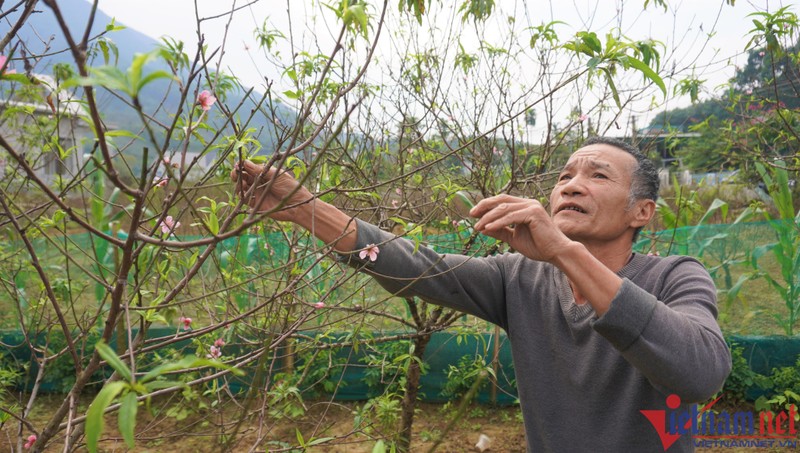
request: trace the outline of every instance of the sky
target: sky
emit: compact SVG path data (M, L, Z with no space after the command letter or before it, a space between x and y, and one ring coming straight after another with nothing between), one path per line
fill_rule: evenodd
M527 1L497 0L493 21L512 15L522 25L536 25L555 20L566 22L559 36L568 36L576 30L592 30L602 34L615 27L621 29L625 35L634 39L652 38L664 43L675 52L664 56L664 65L706 81L703 97L707 97L733 76L736 65L743 66L746 61L745 47L752 24L748 14L758 10L775 10L783 5L779 2L737 0L732 7L723 0L667 0L668 10L652 5L643 10L645 0L628 1L598 0L531 0ZM291 13L287 13L289 1L266 0L258 1L179 0L100 0L99 8L119 22L155 38L167 36L182 40L188 44L197 42L197 17L201 18L201 29L207 43L216 46L226 43L220 65L234 74L246 85L263 87L266 80L281 85L282 78L275 65L269 62L257 48L254 30L267 20L271 27L288 33L288 24L292 24L292 38L298 44L294 49L314 43L324 49L332 47L336 22L332 14L318 2L306 0L291 0ZM669 100L674 107L689 104L688 98ZM652 110L647 104L637 108L646 119ZM292 52L287 40L282 42L282 52ZM391 10L396 12L398 0L388 0ZM375 12L381 4L376 0L368 0ZM387 59L392 57L389 45L383 48ZM226 13L237 7L233 20ZM491 34L491 25L486 32Z
M721 0L695 0L669 1L670 8L666 13L659 7L650 5L643 13L642 8L645 0L628 1L594 0L553 1L531 0L526 2L531 21L537 23L559 20L567 23L571 29L607 30L611 26L621 25L626 34L633 37L649 36L667 43L696 38L697 33L714 33L700 66L712 63L708 77L713 76L713 71L719 71L718 62L737 57L743 50L751 24L748 14L756 10L775 9L782 5L778 2L747 2L739 0L733 8ZM254 30L266 17L275 28L285 29L287 2L275 0L249 1L189 0L100 0L99 8L122 23L154 38L169 36L191 43L196 41L195 3L203 20L202 29L208 43L219 43L227 30L227 59L243 71L242 78L257 84L260 78L254 64L247 55L246 46L252 50L256 45ZM296 24L305 22L307 15L328 13L319 3L306 0L292 0L292 22ZM509 10L517 1L497 0L498 10L519 14L518 10ZM232 7L241 7L230 24L224 15ZM391 7L395 8L397 0L390 0ZM720 57L713 58L716 51ZM379 4L375 0L368 3Z

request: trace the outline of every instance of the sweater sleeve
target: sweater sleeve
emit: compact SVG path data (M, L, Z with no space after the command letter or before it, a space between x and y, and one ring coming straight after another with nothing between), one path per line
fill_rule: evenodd
M609 310L594 322L593 327L619 350L628 362L634 366L657 388L666 394L675 393L685 402L697 402L707 399L721 388L731 369L731 356L717 322L716 291L712 280L705 268L696 260L685 258L665 261L670 267L659 277L663 280L654 285L657 289L654 296L629 280L625 279Z
M371 224L358 220L356 252L342 256L344 262L370 275L384 288L393 294L403 297L416 296L435 304L463 311L496 324L505 329L507 325L504 282L503 259L496 257L479 258L459 255L442 254L422 245L417 246L412 242L383 231ZM375 261L359 258L358 251L372 244L378 246L379 252Z

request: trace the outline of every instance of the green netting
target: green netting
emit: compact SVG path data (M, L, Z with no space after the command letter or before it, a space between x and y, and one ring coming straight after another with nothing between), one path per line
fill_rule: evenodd
M698 257L721 258L744 255L758 246L776 241L776 234L774 226L779 221L769 221L732 224L713 224L697 226L690 226L649 233L643 233L635 248L640 251L649 251L654 249L663 255L677 254Z
M769 222L704 225L642 234L634 249L640 252L657 252L662 255L680 254L696 257L711 268L721 265L730 265L749 257L749 253L757 247L776 240L776 232ZM319 255L310 251L322 249L318 243L304 234L288 235L281 233L264 233L227 239L216 245L214 252L216 259L207 261L203 268L206 276L217 267L228 270L235 266L254 266L261 270L282 267L290 258L298 260L296 265L304 269L312 268L308 275L316 279L323 275L328 265L319 261ZM87 271L110 282L119 252L102 239L84 233L58 238L53 242L37 237L33 242L39 260L47 266L47 270L54 279L68 278L74 283L92 284L93 280L87 275ZM428 236L418 242L431 246L441 253L458 253L479 254L493 244L493 240L481 237L473 239L465 229L457 233ZM20 287L37 277L31 268L17 266L14 276ZM73 267L68 275L64 255L68 255L83 267ZM149 245L143 256L148 259L155 253L170 253ZM24 261L26 253L21 243L13 243L9 249L21 251L20 256ZM202 238L198 236L178 236L183 242ZM9 263L0 261L0 267Z
M749 263L752 259L754 250L777 241L776 229L781 221L765 221L733 224L717 224L686 227L643 234L635 246L635 250L646 253L658 253L663 256L670 255L688 255L696 258L704 264L714 278L718 289L726 291L736 284L738 276L754 270ZM784 223L800 231L793 222ZM771 260L768 255L762 259Z
M495 336L489 334L464 336L448 332L432 333L424 354L425 372L421 378L421 400L431 402L444 402L459 396L459 391L447 393L450 372L467 362L492 363ZM325 380L336 384L334 392L326 391L319 381L308 383L301 389L307 396L332 397L338 400L363 400L380 395L390 385L402 377L389 374L375 378L376 369L366 366L369 350L363 345L359 347L347 346L332 348L330 356L317 356L311 367L324 370ZM475 399L480 402L507 405L516 403L516 392L510 345L504 333L497 338L496 388L486 379ZM28 367L27 379L21 381L19 390L30 390L39 370L37 361L32 360L28 343L20 331L0 332L0 341L5 347L2 357L3 367L13 367L21 370ZM69 357L63 357L58 362L49 364L39 388L42 392L59 393L68 391L74 382L74 371ZM217 386L227 385L233 393L246 392L255 381L256 366L242 367L246 374L240 377L231 376L218 380ZM316 341L298 340L292 343L292 349L298 351L322 347L345 336L318 335L313 332L303 332L304 336ZM286 359L290 353L287 345L270 352L265 362L273 377L285 371ZM155 352L165 358L176 352L183 355L196 353L190 341L184 340L164 347ZM58 333L40 334L30 340L36 344L64 344ZM255 347L241 344L225 345L227 355L243 356L252 352ZM175 336L175 329L155 328L148 331L148 338L155 339ZM98 390L105 377L110 376L112 370L106 367L95 374L93 389ZM407 352L407 341L386 342L382 351L396 350ZM163 361L148 362L140 359L137 370L145 372ZM293 366L302 372L306 355L298 354ZM86 345L86 353L91 353L95 339ZM124 340L118 347L123 351L127 346ZM117 340L114 336L109 343L117 346ZM391 363L395 357L387 356Z
M319 294L327 294L331 301L344 300L354 293L335 286L341 272L332 272L333 261L321 256L321 244L300 233L263 233L228 239L215 246L213 259L205 264L198 278L217 279L225 272L262 273L281 268L289 261L294 261L293 268L302 270L308 286L302 290ZM634 248L640 253L657 252L662 255L679 254L694 256L706 265L721 290L728 291L741 274L752 271L747 263L755 249L776 241L776 224L769 221L728 225L707 225L655 232L644 232ZM74 234L52 243L38 237L34 242L39 260L43 263L54 286L67 281L73 286L84 286L83 297L91 297L94 290L104 293L108 289L88 276L89 272L111 283L116 252L103 241L85 234ZM486 348L479 348L476 344L488 342L491 335L467 336L460 344L453 333L434 334L425 356L429 371L423 378L423 393L426 400L438 401L446 398L442 391L449 379L447 374L451 367L459 367L461 357L482 358L486 364L492 362ZM336 350L335 355L341 362L336 369L335 380L346 384L338 387L336 396L341 399L364 399L380 390L369 383L363 349L344 347ZM0 304L26 304L28 295L34 291L39 276L24 261L26 252L21 244L11 244L7 249L18 250L17 254L5 254L0 263L4 281L13 282L20 290L18 300L10 300L7 291L0 300ZM473 239L466 231L430 236L420 241L444 253L480 253L495 243L491 240ZM514 402L513 370L507 341L503 335L498 375L501 388L497 393L497 402L502 403ZM23 365L31 363L27 344L21 340L21 333L10 333L18 338L5 337L3 341L8 345L17 345L6 350L6 358ZM231 289L241 310L253 304L253 295L265 289L252 283ZM370 285L374 300L379 301L390 297L364 276L360 285ZM0 317L10 329L16 325L15 310L3 309ZM58 391L69 386L55 377L45 390ZM385 307L404 312L403 302L388 299ZM83 266L65 266L65 253ZM229 381L232 387L249 385L248 379ZM486 387L479 398L483 401L490 400L490 387ZM40 336L34 342L41 345L51 336ZM149 253L165 253L160 248L149 246ZM167 335L175 335L175 327L166 327ZM102 268L97 267L94 257L101 257ZM786 362L793 362L796 353L792 351ZM386 335L392 328L388 328L375 336ZM181 241L199 238L178 236ZM344 333L352 326L345 324L341 328ZM306 336L314 336L310 331L305 331ZM33 365L28 373L36 373ZM285 354L283 349L275 354Z

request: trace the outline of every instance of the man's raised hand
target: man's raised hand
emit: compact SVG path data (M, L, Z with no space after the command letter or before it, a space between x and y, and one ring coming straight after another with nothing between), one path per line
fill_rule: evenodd
M555 225L545 208L537 201L504 194L484 199L470 210L470 215L479 219L475 225L475 229L486 235L507 243L518 252L533 260L552 262L560 249L571 242Z
M287 172L273 168L267 169L263 166L246 160L237 163L230 175L232 180L236 183L236 191L239 196L246 197L246 203L258 212L269 212L269 216L275 220L296 222L303 208L315 197Z

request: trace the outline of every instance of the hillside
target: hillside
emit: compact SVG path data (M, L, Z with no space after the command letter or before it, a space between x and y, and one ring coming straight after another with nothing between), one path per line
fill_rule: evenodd
M37 10L11 42L11 46L17 45L36 60L30 59L36 73L51 74L56 63L75 63L67 50L67 42L50 9L40 2ZM168 112L175 112L180 101L180 93L176 85L162 79L147 86L140 95L140 100L145 112L166 124L173 121ZM104 120L110 129L125 129L141 136L142 122L138 115L128 104L130 100L100 89L97 99ZM125 28L105 34L105 38L113 42L118 50L117 66L124 72L130 64L135 54L151 51L159 45L158 41L132 28ZM82 36L85 30L91 7L89 2L82 0L72 0L60 4L71 33L75 36ZM274 129L269 118L264 113L257 113L248 126L259 131L258 137L263 147L262 152L270 153L274 146ZM91 36L98 37L114 19L114 24L124 26L124 18L112 18L98 9L91 32ZM285 124L291 124L295 113L285 105L279 104L275 106L277 118ZM245 93L241 90L232 90L225 102L231 109L241 103ZM255 107L254 102L247 98L241 108L239 117L242 123ZM169 70L164 62L156 62L145 67L145 73L157 70ZM224 124L224 118L211 116L207 119L210 124L219 127ZM136 154L143 146L154 146L140 140L129 152ZM91 66L104 65L102 55L96 54ZM263 95L254 91L250 98L257 100ZM194 142L191 149L198 150L203 146ZM163 144L163 133L158 140ZM23 64L17 63L16 67L21 68ZM14 21L14 13L9 16ZM218 114L219 108L213 111Z

